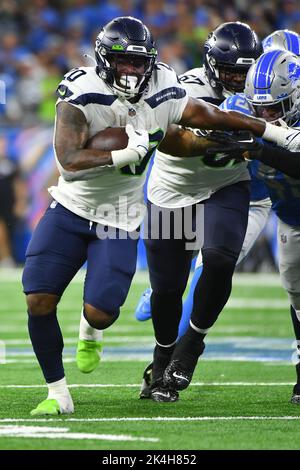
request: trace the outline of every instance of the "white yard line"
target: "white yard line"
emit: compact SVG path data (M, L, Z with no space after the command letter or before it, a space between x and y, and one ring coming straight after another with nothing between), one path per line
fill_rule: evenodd
M26 418L6 418L0 419L0 423L21 422L58 422L62 423L71 422L135 422L147 421L151 422L156 421L170 422L203 421L223 421L246 420L300 420L300 416L211 416L189 417L161 417L123 417L101 418L32 418L34 419Z
M13 425L9 426L0 426L0 437L6 437L28 438L59 439L84 440L86 439L91 440L127 441L157 442L159 442L158 438L135 437L135 436L119 434L105 434L83 433L79 433L69 432L69 428L61 428L36 426L20 426Z
M290 386L294 385L294 382L205 382L193 382L189 385L196 387L211 386L266 386ZM71 388L139 388L142 384L69 384L68 387ZM42 384L41 385L37 384L31 385L10 384L8 385L0 385L0 389L21 388L21 389L34 388L46 388L46 385Z

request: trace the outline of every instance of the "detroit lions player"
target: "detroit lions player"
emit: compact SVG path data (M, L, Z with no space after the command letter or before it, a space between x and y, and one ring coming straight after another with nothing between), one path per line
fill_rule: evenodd
M280 134L276 129L260 120L232 112L225 112L203 101L191 100L172 69L164 64L156 63L157 52L150 31L141 21L131 17L119 17L107 24L97 37L95 51L97 66L80 68L70 71L59 85L54 142L57 164L61 175L57 186L48 189L54 200L37 226L27 250L23 278L23 285L28 308L28 328L33 347L48 386L48 397L32 411L32 415L71 413L75 409L66 382L62 360L63 340L56 314L57 305L68 284L87 259L88 265L84 289L83 313L90 326L101 330L110 326L118 317L120 307L125 301L135 269L137 237L129 235L138 228L144 216L143 195L144 170L153 150L162 139L169 125L175 123L185 126L207 129L234 130L245 129L272 141L284 143L290 134L284 130ZM129 139L126 149L111 152L85 148L88 139L104 128L125 126ZM246 202L246 187L240 188ZM236 171L237 182L241 174Z
M256 170L257 177L263 180L268 188L272 204L272 209L277 214L278 222L279 271L283 285L289 296L291 307L291 315L297 343L298 353L300 361L300 185L299 180L290 177L261 163ZM270 122L275 122L280 119L293 128L300 129L300 61L296 56L284 51L270 50L270 52L263 54L256 64L250 69L246 79L245 93L247 100L252 104L256 116L261 117ZM292 403L300 404L300 363L296 364L297 382L293 390ZM300 145L295 147L291 141L292 151L300 151Z

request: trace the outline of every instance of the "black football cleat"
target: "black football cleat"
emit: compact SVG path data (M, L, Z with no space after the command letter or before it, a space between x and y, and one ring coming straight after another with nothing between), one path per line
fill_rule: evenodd
M191 382L194 370L189 371L185 369L182 365L179 360L175 359L170 362L170 363L165 370L163 378L164 380L164 384L169 387L176 390L183 390L187 388Z
M178 401L179 397L179 395L177 391L168 387L165 386L162 381L153 384L151 388L151 394L150 396L153 401L158 402L174 402Z
M152 377L153 363L150 363L146 368L144 371L143 375L143 379L140 391L139 398L142 399L150 399L151 397L151 387Z
M292 404L296 404L300 405L300 384L296 384L294 387L292 396L290 401Z

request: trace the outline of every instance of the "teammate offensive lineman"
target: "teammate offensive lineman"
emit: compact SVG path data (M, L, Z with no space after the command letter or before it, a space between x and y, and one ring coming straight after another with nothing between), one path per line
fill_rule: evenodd
M63 341L56 315L57 305L66 287L86 260L88 264L84 288L83 313L88 323L94 328L105 329L117 319L120 307L125 300L135 269L137 240L128 235L139 226L143 217L142 201L143 171L152 151L162 139L169 125L176 122L185 126L207 129L234 130L245 129L265 138L283 144L291 133L260 121L234 112L223 112L209 104L188 98L174 71L164 64L156 63L157 52L150 32L142 22L132 17L120 17L110 22L102 30L97 38L95 51L97 66L71 70L59 85L54 143L57 162L61 175L57 186L50 188L53 201L38 225L28 247L23 275L23 285L28 307L28 328L33 347L48 386L48 397L32 411L32 415L70 413L75 409L66 382L62 360ZM126 149L114 151L103 151L85 148L87 141L103 128L125 126L129 139ZM98 237L109 228L115 228L114 237ZM240 191L246 201L247 197L245 188Z

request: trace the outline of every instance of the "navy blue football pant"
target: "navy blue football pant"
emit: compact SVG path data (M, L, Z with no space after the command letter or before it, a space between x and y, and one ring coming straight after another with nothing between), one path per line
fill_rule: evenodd
M201 249L203 258L203 271L195 289L193 310L191 320L196 327L204 330L211 327L226 303L231 291L232 277L238 257L242 247L247 227L249 203L249 184L246 180L226 187L215 192L210 198L192 207L193 212L192 223L194 232L199 235L202 231L203 244ZM153 292L151 299L152 317L157 342L163 345L172 344L176 339L182 311L182 296L186 287L190 270L193 253L192 249L187 249L187 242L186 235L177 240L172 222L180 220L180 217L171 217L171 237L165 237L161 226L163 218L170 218L170 209L161 209L161 217L158 224L151 215L154 207L156 214L158 207L148 203L148 234L155 224L156 228L149 238L145 240L151 285ZM183 221L185 209L180 208L172 211L180 213ZM202 205L203 217L197 217L200 205ZM183 233L188 232L184 227Z
M23 286L25 294L54 294L59 299L68 285L82 265L87 261L87 271L84 286L84 303L90 305L96 309L97 315L108 315L111 319L110 324L118 317L120 307L125 301L136 266L137 242L136 237L130 238L127 233L117 230L113 231L114 237L105 237L105 231L107 227L100 226L76 215L61 205L54 202L50 206L40 221L34 233L26 253L26 260L23 275ZM35 302L40 302L39 312L28 311L28 329L33 347L47 383L59 381L64 377L64 371L62 359L63 339L56 315L56 308L51 312L41 310L45 308L41 296L30 296L29 301L29 310Z
M39 223L29 244L26 254L26 260L23 275L23 286L25 294L34 293L47 293L61 296L68 285L83 264L87 261L87 270L84 285L84 302L89 304L98 309L114 315L119 314L120 307L125 301L136 267L137 241L128 237L124 239L99 239L96 232L97 224L76 215L58 203L54 208L49 207ZM116 229L117 234L121 233Z

